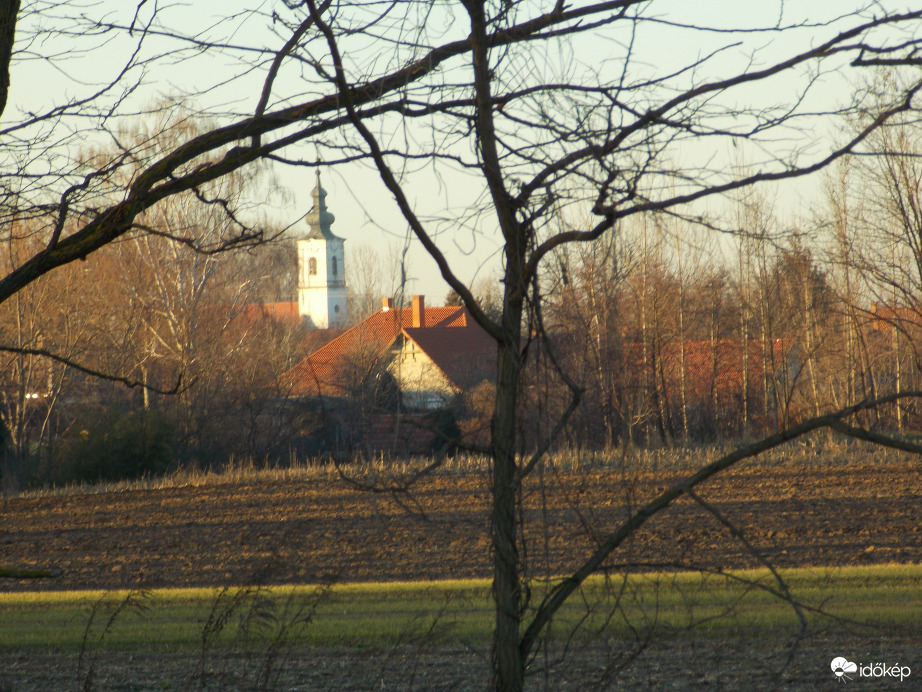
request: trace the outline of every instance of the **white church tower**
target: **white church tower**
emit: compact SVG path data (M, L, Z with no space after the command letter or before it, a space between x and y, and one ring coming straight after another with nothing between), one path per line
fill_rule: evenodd
M307 236L297 241L298 266L298 300L300 317L307 320L314 328L326 328L344 326L347 322L347 300L344 257L344 239L333 234L330 228L335 218L327 209L325 199L327 194L320 185L320 173L318 169L316 185L312 193L314 206L306 218L310 230Z

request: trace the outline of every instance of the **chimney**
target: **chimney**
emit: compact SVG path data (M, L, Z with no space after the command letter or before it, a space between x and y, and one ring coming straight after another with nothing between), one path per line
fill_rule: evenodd
M392 302L391 298L387 297L383 297L381 300L382 304L382 312L386 312L392 310Z
M425 303L423 295L417 295L412 297L412 327L425 327Z

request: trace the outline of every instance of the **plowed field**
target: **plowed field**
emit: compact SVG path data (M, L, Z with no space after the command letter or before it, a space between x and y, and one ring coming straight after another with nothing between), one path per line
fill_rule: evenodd
M250 581L258 574L269 583L340 581L419 580L489 576L488 481L482 474L432 476L419 481L409 494L370 493L333 480L252 481L169 488L1 500L0 509L0 567L61 568L62 575L54 579L20 581L0 578L0 589L72 589L141 586L153 587L232 584ZM751 545L779 566L922 562L922 466L908 462L894 465L784 466L739 469L710 482L699 491L708 504L744 533ZM525 488L527 554L523 555L533 573L561 574L576 566L600 539L636 508L677 479L678 475L592 471L531 477ZM618 563L667 564L730 567L756 566L758 560L714 515L687 498L648 523L612 560Z

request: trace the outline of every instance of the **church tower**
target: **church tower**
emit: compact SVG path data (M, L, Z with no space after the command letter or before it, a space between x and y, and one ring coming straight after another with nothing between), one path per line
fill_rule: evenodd
M320 185L320 173L318 169L316 176L316 185L312 193L313 207L306 218L310 230L306 237L297 241L298 267L298 293L299 315L316 328L329 328L347 325L347 301L344 256L344 239L333 234L330 228L335 218L327 209L325 201L327 194Z

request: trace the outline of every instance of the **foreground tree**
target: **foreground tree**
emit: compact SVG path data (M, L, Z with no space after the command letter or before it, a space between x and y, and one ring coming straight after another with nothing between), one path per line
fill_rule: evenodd
M524 621L529 590L521 559L519 484L534 470L580 400L580 388L567 371L558 372L571 393L563 414L520 459L517 421L521 381L530 343L537 339L556 363L543 329L543 266L563 245L597 240L631 216L659 210L717 227L696 204L745 187L807 175L860 148L869 135L896 114L915 110L921 83L916 75L886 96L852 138L837 147L819 150L812 130L837 108L819 106L811 97L817 76L870 65L918 63L921 11L890 13L875 4L830 18L786 17L787 4L778 2L762 25L702 17L695 6L682 15L660 16L657 0L623 0L589 3L498 1L359 3L285 0L232 14L205 33L172 31L170 8L141 2L124 21L97 22L36 1L21 11L19 29L26 46L47 31L94 41L119 40L129 56L109 83L40 114L27 113L0 132L8 143L3 179L6 192L0 214L6 224L22 215L45 219L42 247L0 279L2 302L45 274L141 229L140 215L173 197L185 195L224 211L231 222L220 239L206 243L190 228L169 235L201 250L221 249L262 239L239 202L209 194L207 184L263 159L311 165L294 150L299 142L312 142L326 165L347 165L357 159L372 163L413 233L470 312L497 343L497 379L491 437L495 624L492 680L497 690L521 690L528 661L561 604L647 519L708 478L744 458L823 425L860 433L840 422L868 402L808 421L715 462L666 492L601 541L598 551L548 595L529 622ZM70 161L61 147L86 134L86 121L105 132L118 117L131 116L131 94L160 63L195 57L221 57L230 71L218 80L243 91L259 73L252 96L214 128L161 153L149 147L122 145L119 156L100 167ZM464 222L488 222L498 239L503 265L502 315L491 318L456 274L437 213L412 205L409 188L435 176L469 176L479 176ZM757 155L749 173L738 174L715 154L723 145L745 147ZM578 228L556 226L561 210L574 203L591 209L593 222ZM749 38L785 36L785 52L749 43ZM263 49L266 26L278 36L276 52ZM125 184L120 170L128 166L137 172ZM246 33L257 38L248 46L235 38ZM221 102L209 91L197 92L207 102Z
M608 3L570 9L559 3L546 15L529 14L523 5L462 2L469 18L470 65L461 91L457 79L432 84L424 95L439 132L452 132L449 115L467 124L471 155L466 164L481 170L503 242L504 282L503 312L500 321L490 320L452 270L449 262L413 209L395 170L406 153L393 154L382 147L353 96L354 84L368 81L365 74L355 80L342 60L348 41L310 0L311 15L327 41L335 82L349 119L362 140L356 148L371 157L413 231L438 263L443 276L498 344L497 390L492 425L492 520L496 614L493 668L496 689L522 689L526 663L543 631L561 604L647 517L713 473L788 436L730 458L647 508L605 541L593 558L549 595L523 633L520 629L527 599L521 571L517 488L566 421L567 413L536 446L534 457L520 461L516 454L516 418L525 351L522 324L528 307L540 338L542 298L539 266L561 244L595 240L629 216L652 210L675 210L704 198L767 180L779 180L816 171L855 147L896 111L912 108L919 82L900 95L846 146L799 165L796 152L778 152L758 173L738 178L711 169L679 170L667 165L675 143L702 136L770 140L774 129L787 125L797 106L742 111L718 107L729 91L842 52L861 51L874 22L839 33L820 46L770 66L720 77L695 77L684 69L657 79L637 79L632 68L633 44L629 45L612 74L563 74L548 84L544 72L521 72L532 56L533 42L604 26L615 32L622 21L635 32L647 3ZM586 229L556 229L548 223L556 206L575 199L588 201L598 220ZM450 156L456 142L435 142L434 155ZM571 383L573 408L578 403L581 390ZM508 39L511 35L530 39L522 44ZM449 102L458 112L443 111ZM509 24L516 34L504 33Z

